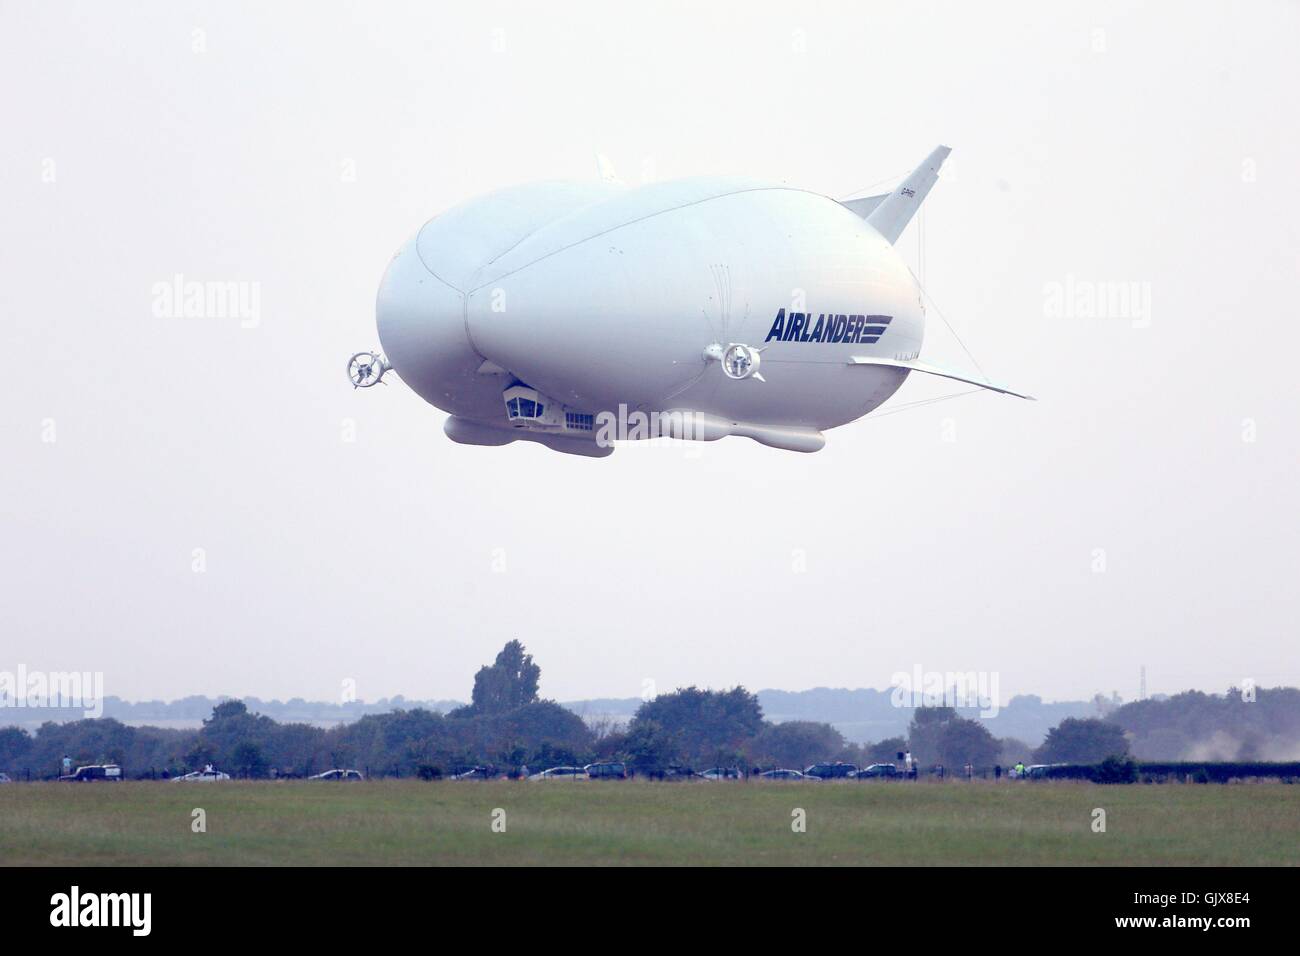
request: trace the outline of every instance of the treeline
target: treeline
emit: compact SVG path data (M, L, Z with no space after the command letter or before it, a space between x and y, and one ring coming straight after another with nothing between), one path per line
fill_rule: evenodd
M463 705L463 701L439 700L410 700L399 695L372 701L349 701L343 702L311 701L301 698L266 700L251 696L241 698L247 709L286 723L311 723L324 725L352 722L368 714L379 714L400 710L423 709L441 712ZM131 702L109 694L103 698L102 716L132 723L155 721L171 724L200 722L210 716L214 707L225 700L193 695L171 701L151 700ZM75 720L84 717L83 708L49 708L48 718L58 721Z
M538 699L540 669L518 641L511 642L475 676L471 703L442 714L418 708L368 715L346 725L322 728L303 723L281 723L251 711L243 701L228 700L216 705L198 730L132 727L110 718L43 724L34 735L16 727L0 731L0 767L41 777L54 774L64 754L77 763L117 762L133 777L175 775L210 764L240 777L305 776L335 767L357 768L381 776L438 776L478 764L510 769L582 764L603 759L621 759L642 772L677 766L803 767L818 761L839 760L860 765L891 761L909 748L922 763L985 767L1026 757L1028 748L995 739L979 721L965 718L950 708L923 708L914 712L909 734L866 745L851 744L829 723L798 720L774 723L766 719L757 696L741 687L717 692L688 687L642 703L627 725L606 721L588 723L558 703Z
M77 764L109 762L121 763L129 776L174 775L210 764L239 777L305 776L335 767L368 769L372 774L405 776L450 770L483 762L568 762L591 750L594 734L580 717L554 702L537 698L540 671L516 640L505 647L492 667L483 667L476 677L472 703L442 714L420 708L364 716L355 722L326 729L303 723L281 723L250 711L244 702L231 700L216 705L198 731L129 726L110 718L43 724L33 736L21 728L0 729L0 767L44 777L52 774L66 754Z
M1107 784L1184 782L1189 783L1224 783L1254 779L1276 779L1292 785L1300 778L1300 762L1271 762L1249 761L1219 762L1139 762L1130 757L1111 756L1096 764L1055 764L1044 767L1038 775L1041 779L1078 780Z
M197 731L130 726L111 718L42 724L34 734L13 727L0 730L0 770L39 777L54 775L65 754L77 764L119 762L130 777L174 775L210 764L241 777L306 776L336 767L363 769L373 776L437 776L481 764L513 771L618 759L643 772L674 767L802 768L817 762L838 760L860 766L892 761L909 750L923 768L942 766L952 771L1027 763L1098 764L1107 758L1281 760L1300 737L1300 690L1280 689L1217 696L1193 693L1117 707L1105 719L1067 717L1051 728L1040 747L992 735L986 723L945 706L913 709L905 734L866 744L850 743L832 724L810 720L767 720L758 696L741 687L716 692L689 687L641 703L629 722L586 721L559 703L538 698L540 669L518 641L513 641L475 675L471 703L442 714L420 707L365 715L350 723L324 728L300 722L279 722L233 699L216 705ZM1186 753L1217 733L1236 750L1226 755Z
M1106 717L1127 732L1134 755L1144 761L1300 761L1300 688L1233 688L1221 696L1191 690L1162 700L1137 701L1112 710Z
M831 723L848 741L861 743L905 735L911 718L911 705L899 707L893 689L851 689L819 687L796 692L768 689L756 692L766 718L773 722L806 721ZM300 698L286 700L239 697L249 710L283 723L308 723L326 727L355 721L364 716L419 709L443 713L464 705L464 701L408 699L400 695L371 701L312 701ZM993 716L982 720L996 735L1040 743L1049 729L1067 717L1094 716L1115 705L1109 700L1045 702L1034 694L1015 696ZM211 715L213 708L227 699L193 695L171 701L153 700L131 702L111 695L104 698L100 715L127 723L177 727L196 726ZM610 717L625 723L632 718L643 701L638 697L563 701L563 706L586 718ZM13 723L33 730L46 720L61 722L83 719L83 708L12 709L7 715ZM979 707L958 708L963 717L979 716ZM0 707L0 720L6 715Z

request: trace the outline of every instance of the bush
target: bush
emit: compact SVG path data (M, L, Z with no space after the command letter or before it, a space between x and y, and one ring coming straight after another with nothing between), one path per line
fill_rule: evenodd
M1093 778L1095 782L1102 784L1128 784L1137 782L1138 776L1137 763L1130 758L1112 755L1105 758L1097 767Z
M1230 779L1269 778L1284 780L1300 775L1300 762L1279 762L1249 761L1196 763L1192 762L1163 762L1145 761L1138 764L1142 775L1158 781L1171 779L1177 781L1192 779L1196 782L1226 783Z

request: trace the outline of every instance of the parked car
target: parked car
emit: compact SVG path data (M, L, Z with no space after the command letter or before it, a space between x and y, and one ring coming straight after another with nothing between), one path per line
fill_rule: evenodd
M784 781L801 781L820 782L820 778L807 775L800 771L791 769L776 769L764 772L758 775L761 779Z
M599 762L587 765L584 769L589 779L626 779L628 775L626 765L620 762Z
M730 767L714 767L700 773L700 777L706 780L716 781L725 780L739 780L743 778L743 774L738 768Z
M66 782L96 782L100 781L119 782L123 779L121 767L115 764L106 764L104 765L93 765L78 767L73 773L59 776L58 780Z
M1025 768L1024 776L1029 779L1042 779L1051 777L1053 769L1067 765L1062 763L1052 763L1054 764L1031 765Z
M364 780L364 776L359 770L343 769L336 768L308 777L309 780L350 781L359 781Z
M810 766L802 772L807 776L816 777L823 780L832 779L841 779L853 777L859 769L854 765L837 761L833 763L821 763Z
M487 780L495 778L499 775L495 769L479 765L451 775L450 779L455 780Z
M875 763L859 770L852 777L861 780L871 779L894 778L900 776L900 772L895 764L889 763Z
M569 766L561 766L551 768L529 776L527 780L532 781L567 780L584 780L589 779L587 772L583 767Z
M667 781L678 781L697 780L701 779L700 774L696 773L692 768L681 766L671 766L663 770L662 774L657 778Z
M231 779L230 775L224 772L216 770L210 763L201 770L192 772L172 778L172 782L206 782L227 781Z

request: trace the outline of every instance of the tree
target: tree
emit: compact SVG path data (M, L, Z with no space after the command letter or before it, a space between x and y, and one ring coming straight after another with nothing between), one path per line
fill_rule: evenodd
M1138 772L1136 763L1130 757L1111 754L1101 761L1094 777L1095 782L1105 784L1126 784L1138 782Z
M207 765L215 762L216 758L214 749L211 744L197 740L184 752L182 770L201 769Z
M540 668L518 640L511 640L498 654L493 665L481 667L475 677L471 705L461 709L465 716L506 712L537 701L540 676Z
M1067 718L1049 731L1044 742L1034 753L1034 759L1041 763L1065 763L1096 764L1111 756L1124 757L1128 755L1129 747L1122 728L1116 724L1104 720L1092 718Z
M261 748L255 743L251 741L241 741L234 749L231 756L233 769L239 776L253 778L264 776L266 771L266 763Z
M659 696L640 705L629 726L629 733L635 732L639 724L649 721L657 724L676 744L678 758L691 763L711 762L720 752L733 753L763 728L762 710L756 696L739 686L727 691L707 691L692 686Z
M499 721L502 732L513 738L529 741L537 739L544 739L560 743L580 751L590 746L594 736L584 720L571 710L553 701L539 700L516 709Z
M905 739L901 737L890 737L873 744L866 744L863 749L863 760L865 764L880 763L895 763L898 753L907 751L908 747Z
M776 724L766 724L746 747L751 762L756 765L800 769L817 762L832 759L845 749L845 741L839 731L829 724L809 721L788 721Z
M212 757L203 763L212 762L218 770L232 770L248 775L264 772L266 765L266 750L271 749L282 728L268 717L252 713L242 701L228 700L215 706L211 718L204 721L198 735L199 743ZM243 749L246 745L256 750L256 761L251 750Z
M979 720L961 718L955 709L945 706L916 708L909 730L909 740L914 759L923 764L937 763L954 770L968 763L986 768L996 762L1000 751L999 743Z
M571 750L546 740L529 755L523 748L518 748L518 759L512 755L509 761L511 766L517 766L529 763L531 772L538 772L554 766L571 766L581 764L582 760Z
M27 756L32 748L32 739L25 729L17 727L0 728L0 769L5 770L12 768L16 771L19 761Z
M678 758L680 748L677 740L657 721L650 719L635 720L625 737L624 750L628 763L634 770L645 773L660 770L675 763Z
M227 720L244 716L248 714L248 707L241 701L232 699L221 702L214 706L211 717L203 721L205 726Z
M958 719L956 709L944 706L924 706L914 709L908 733L909 748L916 762L924 764L939 762L939 738L945 725L952 720Z
M938 737L938 762L944 766L955 770L969 764L981 768L989 767L996 762L1001 748L999 743L981 722L973 719L957 718L946 723Z

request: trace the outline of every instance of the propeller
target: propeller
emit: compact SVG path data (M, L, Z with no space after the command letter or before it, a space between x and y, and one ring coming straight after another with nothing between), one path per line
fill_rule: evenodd
M385 374L391 367L385 357L375 352L359 352L351 356L348 365L348 376L354 388L368 388L380 382Z
M759 371L761 364L761 354L766 347L758 348L741 343L731 343L725 346L720 343L713 343L705 348L703 356L706 361L717 361L721 363L724 374L731 380L742 380L750 378L760 382L767 381Z
M721 363L724 374L730 379L739 381L750 378L760 382L766 381L759 370L761 363L761 353L766 347L759 348L742 343L728 341L731 322L731 277L729 265L718 264L710 267L716 288L721 330L715 329L706 309L704 314L715 337L715 341L703 350L702 356L706 362L716 361ZM745 314L741 321L742 327L749 311L746 303Z

